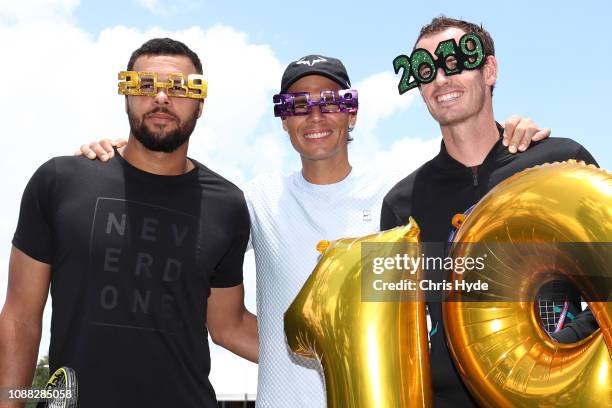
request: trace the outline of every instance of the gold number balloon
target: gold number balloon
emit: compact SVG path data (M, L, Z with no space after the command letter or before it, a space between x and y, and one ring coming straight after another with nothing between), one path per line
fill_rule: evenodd
M568 345L559 344L551 340L539 325L539 318L533 300L538 289L555 274L563 276L574 283L586 299L606 300L594 294L598 290L586 276L610 278L612 274L612 256L609 245L583 245L579 252L582 259L567 255L568 243L612 243L612 175L608 172L575 161L538 166L517 174L499 185L480 201L462 225L455 238L452 256L480 256L483 246L461 244L457 242L495 243L495 247L504 249L490 252L483 271L474 270L458 278L468 280L481 280L489 283L489 292L502 292L509 288L516 291L516 302L445 302L443 311L448 342L464 382L482 407L612 407L611 321L612 302L588 302L601 329L579 343ZM534 243L535 251L513 251L512 246L530 248L526 243ZM555 242L558 246L541 244ZM559 247L562 253L553 253Z
M406 226L396 228L385 232L356 239L341 239L319 249L324 251L322 258L298 295L285 314L285 330L290 349L301 356L319 359L323 367L329 408L419 407L431 405L430 369L424 303L414 298L408 301L393 300L372 302L362 301L362 278L361 274L362 254L362 243L376 243L395 242L418 243L418 226L412 221ZM397 249L390 245L381 245L382 252L376 256L394 256ZM412 257L420 254L419 245L408 245ZM418 272L405 278L414 281L421 277Z
M605 246L587 245L579 262L563 253L542 253L542 247L554 252L555 246L538 246L538 251L524 253L510 250L490 254L485 270L468 272L453 277L469 281L480 280L489 283L489 294L515 289L517 302L446 302L443 309L447 337L454 360L466 385L480 405L488 407L567 407L612 406L612 302L588 302L601 328L582 342L570 345L558 344L549 339L540 326L533 300L539 288L556 273L574 281L584 296L590 299L597 289L589 279L574 279L587 275L611 278L611 253ZM323 366L329 407L428 407L432 404L429 360L423 301L363 302L361 297L362 271L360 245L367 242L418 242L418 226L411 220L407 226L358 239L342 239L321 247L322 259L285 315L285 330L290 348L301 355L320 359ZM612 175L604 170L571 161L528 169L499 184L474 208L457 233L451 255L455 257L479 257L484 245L506 248L523 243L612 243ZM396 255L396 247L381 247L380 257ZM418 256L421 251L412 249L409 256ZM419 271L411 280L419 280L423 272Z

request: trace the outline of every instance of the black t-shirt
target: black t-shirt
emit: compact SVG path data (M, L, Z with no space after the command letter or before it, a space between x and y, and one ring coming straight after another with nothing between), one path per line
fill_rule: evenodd
M207 300L211 287L232 287L242 283L243 258L249 236L250 222L243 194L236 186L194 160L195 168L186 174L175 176L159 176L139 170L118 155L107 163L74 157L57 157L42 165L30 180L23 195L18 225L13 241L14 246L33 258L51 265L52 318L49 356L50 370L66 365L76 370L79 392L79 407L217 407L215 393L208 379L210 363L206 324Z
M381 231L408 223L409 216L414 217L421 230L421 241L426 242L446 242L452 229L451 219L455 214L464 212L478 201L492 188L510 176L527 168L546 163L571 159L582 160L589 164L596 164L595 160L586 149L572 140L563 138L552 138L533 144L526 152L512 155L499 139L481 165L473 168L464 166L449 155L442 141L440 153L393 187L383 200L381 216ZM432 381L435 407L456 407L476 406L459 377L448 350L443 324L441 303L428 303L432 326L438 329L430 338L431 348ZM565 329L566 333L575 330L584 330L590 333L597 327L592 314L588 312L569 325L574 328Z

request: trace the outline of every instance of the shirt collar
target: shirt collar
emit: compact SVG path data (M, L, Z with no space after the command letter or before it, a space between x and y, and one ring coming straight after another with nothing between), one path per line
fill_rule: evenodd
M503 141L502 137L504 129L500 124L496 122L496 126L499 133L499 138L498 140L489 152L483 162L480 166L483 166L489 163L499 163L507 161L512 156L507 147L503 145L502 141ZM444 140L442 139L440 151L433 161L436 166L444 170L463 170L469 167L454 159L448 152L445 145Z

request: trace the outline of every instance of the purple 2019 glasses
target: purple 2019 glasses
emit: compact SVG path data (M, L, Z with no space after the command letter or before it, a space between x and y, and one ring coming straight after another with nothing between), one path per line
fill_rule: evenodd
M337 91L331 90L324 90L320 92L320 99L316 101L311 100L310 93L306 92L277 94L273 96L274 108L274 116L284 118L289 116L308 115L311 111L313 106L319 106L321 113L336 113L341 112L356 113L358 108L358 95L357 90L350 89Z

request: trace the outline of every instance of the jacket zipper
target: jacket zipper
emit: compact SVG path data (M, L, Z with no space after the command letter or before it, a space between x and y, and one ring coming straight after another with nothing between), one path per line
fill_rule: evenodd
M478 167L480 166L471 166L473 183L473 187L476 188L478 187Z

